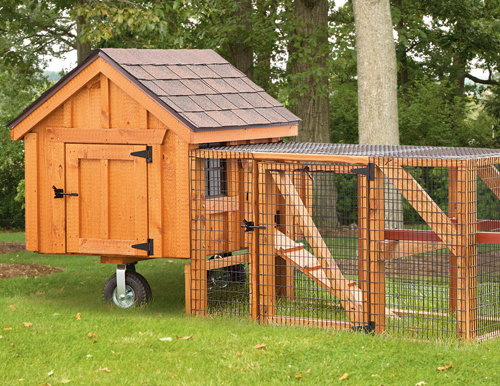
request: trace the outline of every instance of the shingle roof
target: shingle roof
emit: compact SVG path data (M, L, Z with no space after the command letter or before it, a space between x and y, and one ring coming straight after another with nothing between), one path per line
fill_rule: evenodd
M258 127L297 125L301 119L292 113L214 51L210 50L112 49L108 48L95 51L79 65L43 94L7 125L12 129L47 100L96 59L100 57L112 66L194 132L236 128L248 129Z
M162 102L173 112L196 131L204 129L233 128L285 125L296 125L300 120L258 86L251 81L241 72L212 50L101 49L101 51Z

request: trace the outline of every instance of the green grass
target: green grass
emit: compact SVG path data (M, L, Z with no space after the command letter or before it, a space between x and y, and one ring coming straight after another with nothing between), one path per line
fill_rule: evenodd
M6 232L4 233L0 233L0 241L3 242L25 242L25 233L23 232Z
M217 317L187 318L184 314L183 261L156 260L139 264L137 269L149 280L155 296L153 303L148 306L132 310L115 309L101 300L102 285L113 272L114 266L100 265L97 257L38 255L26 252L0 256L0 262L37 263L63 267L66 271L41 278L0 280L0 385L42 385L46 384L105 385L285 385L297 383L315 385L413 385L424 380L429 385L496 385L500 383L500 339L481 344L433 343L412 341L398 338L304 328L282 327L259 325L246 319ZM437 371L437 366L454 366L446 371ZM350 374L347 380L337 381L345 373ZM179 340L175 337L192 336L190 340ZM262 349L253 348L262 343L268 345ZM33 323L31 327L23 327L23 322ZM159 340L171 336L172 342ZM97 336L88 338L90 332ZM80 312L81 320L75 319Z

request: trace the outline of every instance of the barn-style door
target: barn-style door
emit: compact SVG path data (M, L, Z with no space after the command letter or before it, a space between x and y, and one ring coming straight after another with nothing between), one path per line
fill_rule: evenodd
M103 145L70 144L66 146L66 193L77 193L78 196L67 196L67 252L94 254L147 256L152 249L152 241L148 239L148 175L147 171L148 153L147 146L125 145Z

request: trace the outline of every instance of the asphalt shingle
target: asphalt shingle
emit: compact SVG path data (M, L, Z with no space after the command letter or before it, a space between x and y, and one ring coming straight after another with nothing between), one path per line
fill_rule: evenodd
M288 111L277 101L216 53L210 50L148 50L126 49L103 49L102 51L124 69L163 103L188 124L192 125L192 130L226 127L243 127L269 125L297 124L300 119Z

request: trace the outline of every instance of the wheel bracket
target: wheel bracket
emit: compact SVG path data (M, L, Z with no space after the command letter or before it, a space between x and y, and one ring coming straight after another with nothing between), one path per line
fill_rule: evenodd
M124 264L118 264L116 270L116 277L117 289L116 287L117 294L117 298L121 300L124 300L126 296L126 265Z

